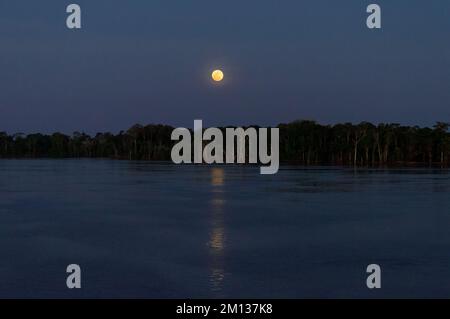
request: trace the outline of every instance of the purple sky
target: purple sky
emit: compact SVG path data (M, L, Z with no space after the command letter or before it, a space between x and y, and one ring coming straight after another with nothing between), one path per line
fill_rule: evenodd
M269 0L124 1L114 0L78 1L45 0L37 1L0 1L0 131L23 132L85 131L91 133L126 129L135 123L159 123L192 127L194 119L203 119L205 126L258 124L273 125L298 119L312 119L325 123L369 121L424 125L431 125L436 121L450 121L450 2L445 0L347 1L328 0L290 1ZM76 31L66 29L65 7L73 1L81 5L83 29ZM365 24L367 4L375 2L382 6L383 30L368 30ZM209 77L214 68L223 68L226 78L222 84L214 86Z

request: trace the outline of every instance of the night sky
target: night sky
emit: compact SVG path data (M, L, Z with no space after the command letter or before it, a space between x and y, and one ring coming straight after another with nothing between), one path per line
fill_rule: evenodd
M450 0L389 0L384 1L332 0L228 0L224 1L208 0L128 0L68 0L0 0L0 131L15 132L61 132L85 131L89 133L127 129L135 123L147 124L156 123L193 127L193 119L203 119L205 126L260 124L271 125L301 119L313 119L323 123L372 121L424 125L431 125L436 121L450 121ZM66 28L66 5L77 2L82 8L82 29L74 31ZM382 8L382 30L369 30L366 26L366 6L377 2ZM224 71L226 80L218 85L211 82L210 73L217 67Z

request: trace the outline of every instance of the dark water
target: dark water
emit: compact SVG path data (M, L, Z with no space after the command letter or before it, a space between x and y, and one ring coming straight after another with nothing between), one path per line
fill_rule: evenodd
M266 297L270 298L353 297L450 297L450 176L448 170L411 169L399 170L359 170L332 168L303 168L285 167L276 176L260 176L258 168L242 167L179 166L157 163L99 160L1 160L0 168L0 297L145 297L154 298L189 297ZM382 267L382 290L371 291L366 288L366 266L374 262ZM73 263L82 267L82 290L66 289L66 266Z

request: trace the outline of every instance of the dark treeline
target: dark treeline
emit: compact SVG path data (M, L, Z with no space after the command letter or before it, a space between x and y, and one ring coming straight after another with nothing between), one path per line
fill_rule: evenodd
M76 132L70 136L60 133L55 133L51 135L35 134L24 135L20 133L12 135L8 135L4 132L0 132L0 157L7 158L42 158L46 157L55 158L106 158L148 160L170 160L170 153L172 145L171 138L172 127L161 125L149 125L147 126L135 125L125 132L123 131L116 135L109 133L98 133L93 137L84 133Z
M446 165L450 164L450 141L449 124L438 122L433 128L412 126L402 126L398 124L380 124L376 126L366 122L355 125L350 123L333 125L321 125L313 121L298 121L287 124L280 124L280 159L307 165L316 165L325 164L371 166L402 164L435 164ZM18 134L10 135L0 132L0 158L41 158L45 157L58 158L108 158L142 160L170 160L170 152L174 143L170 138L173 127L162 125L136 125L128 130L115 135L110 133L99 133L93 136L77 132L70 136L58 132L51 135L35 134Z
M433 128L413 126L402 126L398 124L380 124L376 126L367 122L354 125L350 123L333 125L320 125L312 121L298 121L292 123L279 125L280 131L280 159L297 161L303 164L327 164L373 166L399 164L437 164L446 165L450 163L450 135L448 131L449 123L438 122Z

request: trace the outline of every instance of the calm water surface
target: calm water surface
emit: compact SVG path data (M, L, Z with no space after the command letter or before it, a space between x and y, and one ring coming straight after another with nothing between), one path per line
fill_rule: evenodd
M416 169L392 170L359 170L335 168L309 168L285 167L275 176L261 176L257 167L219 166L178 166L162 163L97 160L0 160L0 297L108 297L189 298L218 297L293 298L333 297L450 297L450 176L448 170ZM367 264L378 263L383 268L382 290L370 291L365 286ZM82 267L82 290L66 289L66 266L74 262Z

